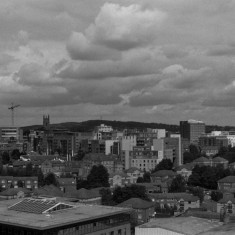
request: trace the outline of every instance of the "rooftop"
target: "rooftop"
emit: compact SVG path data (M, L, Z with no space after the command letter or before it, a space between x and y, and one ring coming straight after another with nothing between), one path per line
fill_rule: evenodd
M17 211L18 210L8 209L8 208L15 204L16 205L21 205L19 204L22 200L16 199L12 200L0 201L0 223L3 223L11 225L22 226L41 230L47 228L47 229L55 227L62 226L75 223L80 222L112 215L122 213L129 213L131 210L127 208L111 207L106 206L90 205L86 205L77 203L73 203L69 202L69 205L75 206L72 208L53 212L49 215L45 214L22 212L21 209ZM54 205L52 200L51 204Z
M217 181L220 183L234 183L235 181L235 176L228 176L219 180Z
M168 230L174 232L187 235L193 235L202 234L207 231L213 229L217 230L217 228L222 226L221 222L216 221L212 221L207 219L198 218L194 217L173 217L171 218L160 218L139 226L139 228L160 228Z
M152 202L146 201L142 199L138 198L133 198L129 199L117 205L117 206L122 207L126 207L136 209L147 209L153 207L155 204Z

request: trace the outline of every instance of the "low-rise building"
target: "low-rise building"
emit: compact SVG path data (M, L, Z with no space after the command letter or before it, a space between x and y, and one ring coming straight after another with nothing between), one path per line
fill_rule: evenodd
M231 214L235 214L235 201L234 194L228 193L224 193L223 196L223 198L218 201L217 204L217 213L222 213L220 212L225 211L227 213Z
M0 202L0 234L20 234L24 234L31 235L35 234L39 235L52 234L64 234L68 235L81 234L91 234L95 235L106 234L123 234L130 235L130 216L131 210L128 208L110 207L97 205L87 205L80 203L76 203L61 201L56 198L29 198L21 200L9 200Z
M218 190L219 190L223 192L228 192L235 193L235 176L228 176L226 177L219 180L218 180L217 184L218 182Z
M139 226L135 228L135 235L146 235L144 234L153 235L159 234L164 235L201 235L209 235L214 234L219 235L223 234L230 235L234 234L235 225L222 225L219 221L209 219L199 218L190 216L188 217L182 217L162 218L158 218L151 221L145 224Z
M165 205L170 206L168 207L174 208L174 206L176 206L178 211L185 211L189 209L190 208L199 208L200 206L200 201L199 197L195 196L191 194L185 193L165 193L161 194L158 193L154 194L150 194L150 198L155 202L160 204L160 207L164 208Z
M72 198L74 202L75 201L80 202L80 203L91 204L101 205L101 200L102 198L100 192L100 188L96 188L88 190L89 189L80 188L82 189L76 190L72 190L68 191L65 195L65 197Z
M192 173L192 169L194 168L194 164L192 163L189 163L179 166L175 169L177 174L180 175L187 181L189 177Z
M142 224L147 222L152 218L154 217L154 213L155 211L153 202L146 201L142 199L138 198L132 198L130 199L125 201L117 205L119 207L125 207L134 209L134 211L131 215L131 222L136 225Z
M14 188L18 188L19 186L28 189L37 189L38 187L38 177L22 177L4 176L0 176L0 183L2 187L2 188L6 189L11 187Z
M32 191L29 190L24 188L9 188L1 192L0 193L0 198L3 199L8 200L18 198L23 198L27 196L31 196Z
M57 179L61 190L64 192L66 192L70 190L76 190L76 179L74 178L59 178Z

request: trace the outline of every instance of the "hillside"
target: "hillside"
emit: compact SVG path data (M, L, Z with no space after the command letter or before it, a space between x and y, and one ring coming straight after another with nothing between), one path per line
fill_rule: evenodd
M103 124L111 126L115 129L118 130L122 130L128 128L128 129L132 129L136 128L139 129L152 128L165 129L168 131L174 132L178 132L179 130L179 126L177 125L171 125L159 123L152 123L134 122L130 121L130 122L115 121L103 120L87 120L89 121L81 122L68 122L55 124L51 124L51 127L57 129L67 129L71 131L78 131L83 132L90 131L94 130L95 127L101 125L99 124ZM31 129L39 130L43 130L43 126L41 125L34 125L32 126L28 126L22 127L24 131L27 131Z
M161 129L165 129L170 132L175 132L173 133L179 132L179 125L174 125L159 123L152 123L136 122L132 121L124 122L120 121L100 120L87 120L89 121L79 122L68 122L55 124L51 124L51 127L55 129L67 129L71 131L80 132L86 132L94 130L95 127L101 125L99 124L103 124L111 126L116 130L131 129L135 129L135 128L139 129L152 128ZM208 133L212 131L235 131L235 127L231 126L223 126L211 125L207 125L206 128L206 132ZM27 126L23 127L24 132L25 131L29 131L30 129L39 130L43 130L43 126L41 125L34 125L32 126Z

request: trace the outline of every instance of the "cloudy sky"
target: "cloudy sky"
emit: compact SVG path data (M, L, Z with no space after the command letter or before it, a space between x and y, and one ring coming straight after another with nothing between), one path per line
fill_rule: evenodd
M15 123L22 126L34 124L41 124L43 114L50 114L52 123L70 121L80 121L103 118L109 120L156 122L178 124L179 120L196 119L201 120L208 124L235 125L235 1L228 0L109 0L5 0L0 0L0 125L11 125L11 114L8 108L12 102L21 105L15 112Z

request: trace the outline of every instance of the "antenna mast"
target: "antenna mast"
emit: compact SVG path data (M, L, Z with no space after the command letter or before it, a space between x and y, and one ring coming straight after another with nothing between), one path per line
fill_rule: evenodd
M11 103L11 106L7 108L10 110L11 110L11 116L12 122L12 126L14 126L14 109L20 106L21 105L14 105L14 103Z

